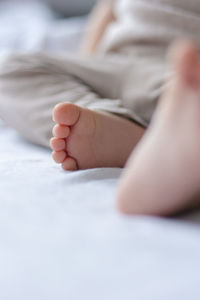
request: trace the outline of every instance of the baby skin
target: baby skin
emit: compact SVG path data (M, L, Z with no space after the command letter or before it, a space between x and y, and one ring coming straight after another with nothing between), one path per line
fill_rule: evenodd
M175 72L174 77L168 86L168 88L162 96L151 123L147 131L127 120L111 114L93 111L68 103L60 104L55 107L53 114L53 119L57 124L53 130L54 137L51 141L51 146L53 150L53 159L66 170L74 170L101 167L123 167L132 151L132 154L120 179L117 191L117 206L122 213L129 214L172 215L185 209L200 206L200 141L199 137L200 127L200 65L197 50L190 42L180 42L172 48L170 56Z
M132 150L144 134L144 129L130 121L112 114L102 112L98 112L77 106L71 103L63 103L56 106L53 112L53 120L57 123L53 130L53 137L50 142L51 147L53 150L52 156L56 163L61 164L64 170L72 171L74 170L105 167L123 167L132 151Z
M171 53L171 61L175 69L175 75L170 85L162 97L160 101L149 128L140 142L133 152L129 160L118 185L117 202L120 211L127 214L172 215L185 209L194 207L200 205L200 65L197 51L191 43L187 42L180 42L173 47Z

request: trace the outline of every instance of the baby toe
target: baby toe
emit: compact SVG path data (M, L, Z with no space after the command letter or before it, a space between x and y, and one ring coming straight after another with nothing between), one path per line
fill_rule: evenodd
M65 151L61 151L59 152L53 151L52 154L52 156L55 162L59 164L62 164L66 158L67 157L67 153Z
M58 124L54 126L53 131L53 136L59 138L67 138L69 136L70 132L70 128L67 126Z
M50 146L53 150L57 152L60 151L65 150L66 148L66 143L64 139L54 138L53 137L50 141Z
M56 105L53 111L53 119L56 123L65 125L70 126L74 125L78 120L79 119L81 108L71 103L62 103L57 105Z
M67 158L66 158L62 164L62 168L67 171L74 171L78 170L78 167L76 162L75 159L69 157Z

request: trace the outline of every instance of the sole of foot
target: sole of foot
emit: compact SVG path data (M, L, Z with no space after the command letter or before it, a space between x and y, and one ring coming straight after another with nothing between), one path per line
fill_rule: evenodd
M71 103L61 103L54 108L53 115L53 120L57 123L53 130L53 137L50 142L50 145L53 151L52 156L56 163L61 164L64 170L73 171L81 169L85 169L105 167L123 167L127 161L128 157L135 146L144 134L144 129L132 122L116 115L97 111L99 112L80 107Z

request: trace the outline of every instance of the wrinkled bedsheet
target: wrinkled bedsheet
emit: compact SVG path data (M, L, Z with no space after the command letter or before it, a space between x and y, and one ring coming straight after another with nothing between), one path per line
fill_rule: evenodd
M95 169L72 173L63 171L52 161L50 151L27 143L23 140L12 130L1 124L0 129L0 300L112 300L178 300L200 300L200 215L198 211L178 219L169 220L165 219L144 217L126 217L119 214L115 207L115 193L117 181L121 173L121 169ZM29 39L26 44L19 44L19 48L26 48L28 52L40 48L44 39L37 40L38 34L32 34L32 47ZM3 47L5 51L13 49L7 38L7 49ZM1 26L0 37L4 34ZM41 25L40 29L50 27ZM19 41L16 34L16 41Z
M115 191L118 178L121 173L121 169L96 169L72 173L62 171L51 159L50 151L27 143L20 138L15 132L1 125L0 130L0 138L1 142L0 151L0 299L5 300L58 300L103 300L130 300L134 299L141 300L167 300L188 299L199 300L200 294L199 280L200 276L200 219L198 213L189 215L183 220L167 220L158 218L138 217L126 217L119 215L115 208Z

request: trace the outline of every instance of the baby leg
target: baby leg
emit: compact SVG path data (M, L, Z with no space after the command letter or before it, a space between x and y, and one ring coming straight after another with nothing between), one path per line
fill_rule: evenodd
M121 104L120 100L116 99L119 79L120 67L113 71L116 64L105 64L88 59L69 57L60 59L40 54L28 55L21 54L10 56L0 64L0 116L6 123L14 128L25 138L34 143L49 147L49 142L54 124L52 117L52 112L55 105L54 118L57 124L53 131L54 137L51 142L55 161L63 164L64 169L69 169L103 167L122 167L136 144L143 134L143 128L124 118L127 112ZM123 115L120 117L114 114ZM63 103L57 106L59 102Z
M200 204L199 196L200 188L200 140L199 136L200 126L200 65L197 51L191 43L187 42L180 43L172 48L171 59L176 71L175 77L170 86L165 92L159 104L149 128L143 138L134 151L120 180L118 188L117 201L120 211L130 214L144 214L167 215L175 213L187 208Z

